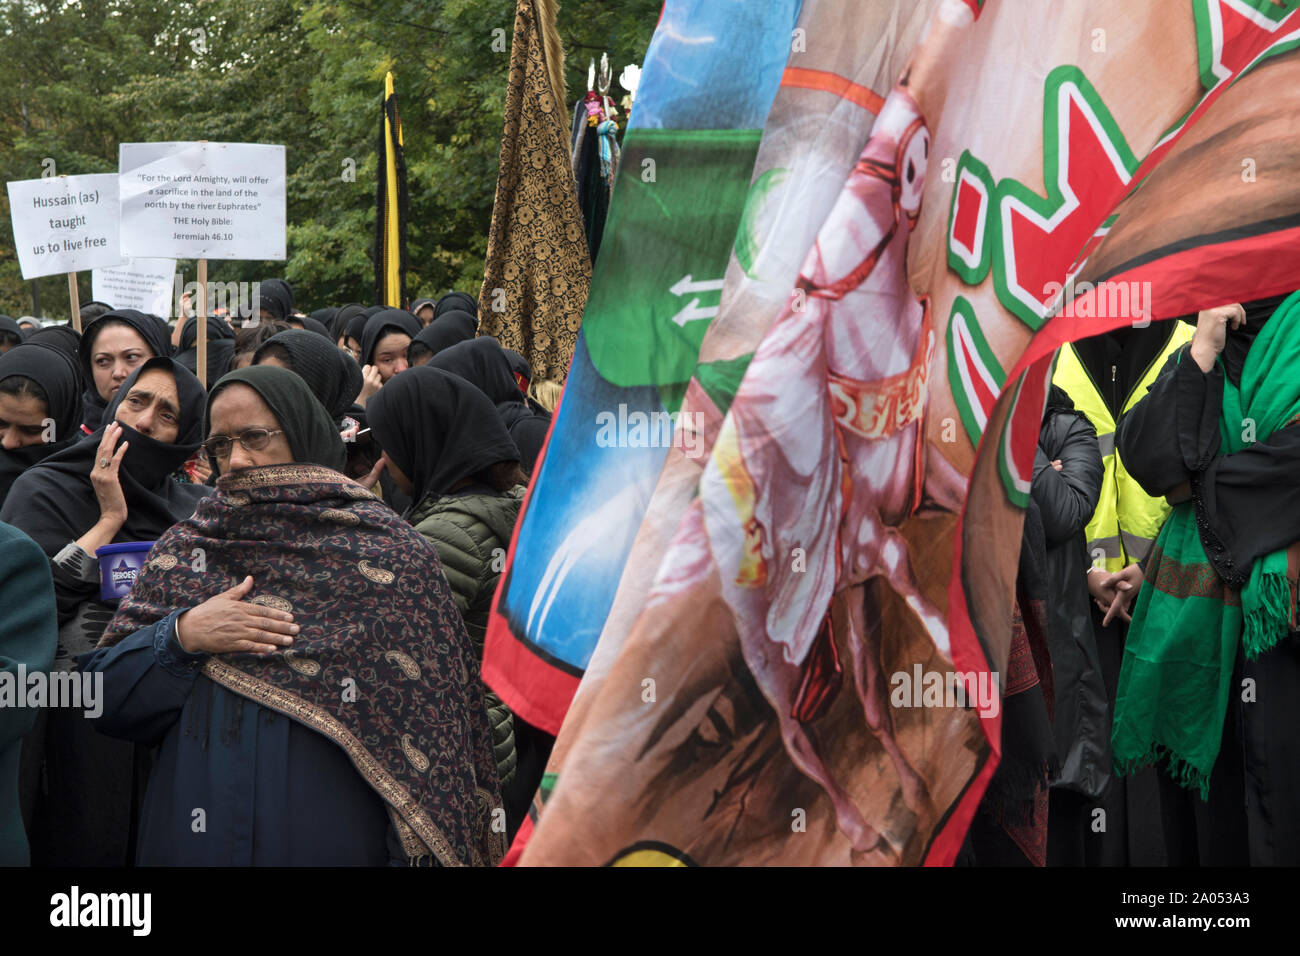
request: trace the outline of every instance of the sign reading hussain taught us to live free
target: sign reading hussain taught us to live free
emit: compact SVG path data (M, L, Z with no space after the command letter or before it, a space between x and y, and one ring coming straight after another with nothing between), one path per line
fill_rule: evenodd
M120 261L118 175L110 173L75 176L63 176L8 182L8 189L15 246L23 280L105 266L116 266Z

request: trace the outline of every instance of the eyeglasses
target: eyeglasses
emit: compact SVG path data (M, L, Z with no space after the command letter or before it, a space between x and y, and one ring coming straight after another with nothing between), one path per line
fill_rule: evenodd
M228 436L213 436L202 443L202 447L209 458L213 460L225 459L230 456L234 441L238 441L245 450L255 452L265 449L273 436L283 434L283 430L269 430L262 428L249 428L233 438Z

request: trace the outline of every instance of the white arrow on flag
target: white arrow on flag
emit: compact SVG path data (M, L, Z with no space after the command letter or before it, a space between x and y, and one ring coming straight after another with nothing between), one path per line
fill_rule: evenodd
M723 279L694 282L688 273L669 289L677 297L697 293L721 291L725 283ZM673 322L683 327L687 322L714 318L718 313L721 305L700 308L698 298L693 297L691 301L673 317Z

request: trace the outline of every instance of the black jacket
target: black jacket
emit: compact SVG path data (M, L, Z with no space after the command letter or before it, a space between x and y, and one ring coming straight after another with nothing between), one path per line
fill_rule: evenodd
M1300 538L1300 483L1294 478L1300 468L1300 426L1289 425L1259 439L1235 454L1223 454L1220 430L1226 371L1217 363L1209 373L1202 372L1185 348L1171 356L1145 396L1119 420L1116 432L1117 447L1129 473L1150 494L1164 496L1188 481L1203 548L1219 576L1232 589L1244 587L1256 558L1290 547Z
M1098 798L1109 781L1111 760L1109 747L1110 721L1095 635L1092 626L1086 578L1088 562L1084 530L1096 507L1104 471L1095 430L1086 417L1077 411L1064 391L1053 385L1046 408L1037 451L1031 493L1040 510L1047 543L1047 571L1049 579L1048 635L1055 688L1054 732L1062 771L1052 785ZM1050 464L1059 459L1064 467L1058 472Z

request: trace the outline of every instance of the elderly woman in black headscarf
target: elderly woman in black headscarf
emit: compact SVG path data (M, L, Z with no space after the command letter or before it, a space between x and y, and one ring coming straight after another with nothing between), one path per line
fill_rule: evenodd
M333 420L297 375L273 366L254 366L225 376L209 398L207 449L221 475L215 495L161 538L86 669L104 675L105 710L98 727L109 734L161 747L143 813L138 860L143 865L495 865L503 854L498 786L476 657L457 613L435 550L371 494L339 474L344 450ZM195 807L206 810L205 835L192 837ZM204 566L193 569L191 554L205 554Z
M485 393L495 405L512 439L520 450L522 467L531 475L544 444L551 424L551 415L539 406L528 402L518 383L509 358L495 338L484 336L446 348L431 359L427 367L442 369L465 379Z
M391 477L414 504L406 514L412 525L437 548L458 609L481 658L491 604L522 501L526 480L519 465L519 454L489 398L469 383L441 370L419 366L392 380L368 405L368 418ZM541 777L550 741L526 725L517 727L507 706L494 694L488 693L488 704L510 831L518 827Z
M364 414L363 409L355 403L362 388L362 371L349 353L304 330L287 330L274 336L258 348L253 361L254 365L273 365L289 369L302 377L315 397L325 408L343 435L348 454L348 464L343 473L370 488L380 479L389 493L392 489L390 480L381 480L378 454L369 435L357 437Z
M173 352L168 325L156 316L129 309L120 309L107 312L84 326L78 348L84 380L88 386L83 397L83 430L87 435L99 427L104 418L105 409L127 377L149 358L170 356Z
M31 341L0 355L0 506L4 501L13 483L24 470L75 443L82 437L79 427L82 415L81 382L75 356L44 341Z
M434 355L461 342L473 339L477 331L477 320L467 312L456 310L445 314L414 337L408 347L407 354L408 366L425 365Z
M210 315L206 317L207 338L206 343L206 382L210 388L229 370L235 349L235 332L223 318ZM181 335L176 360L197 375L197 321L186 321Z
M35 540L51 561L59 626L59 650L54 669L71 671L73 657L96 646L113 610L101 597L97 549L111 543L153 541L173 524L190 514L207 487L173 481L171 474L197 450L201 436L204 390L193 374L171 358L155 357L136 368L107 406L104 425L92 435L28 468L14 483L0 516ZM43 759L46 791L33 833L33 860L49 865L124 866L131 862L132 799L136 762L133 748L97 736L81 710L50 709L44 739L28 737L28 753L38 769Z

